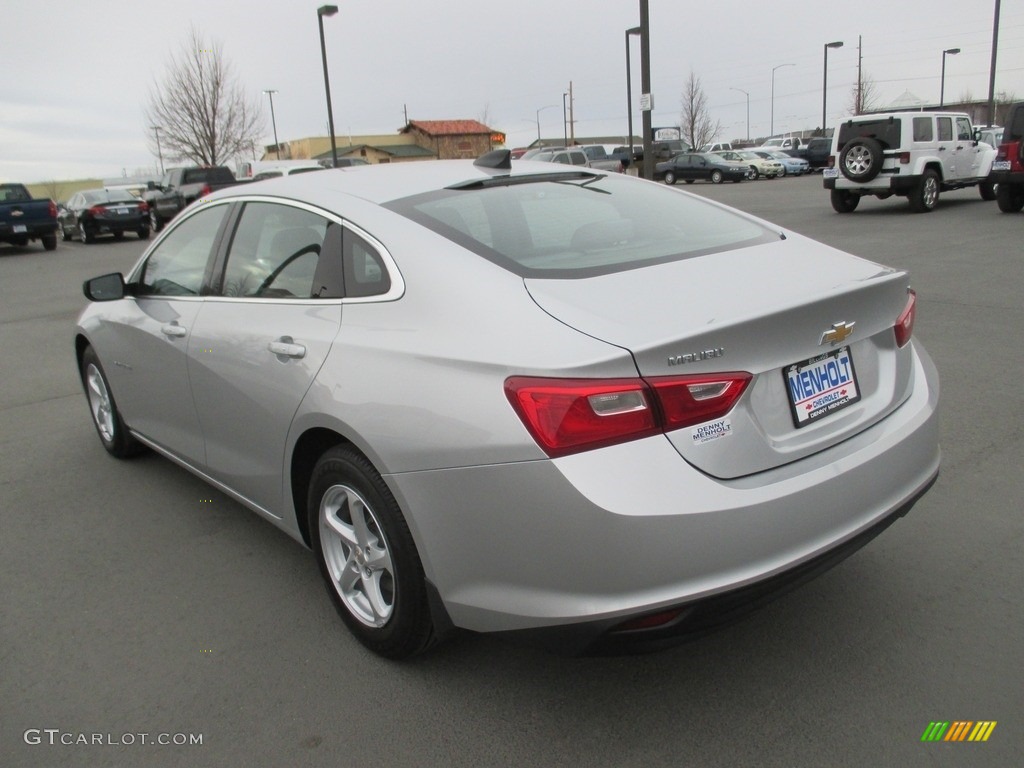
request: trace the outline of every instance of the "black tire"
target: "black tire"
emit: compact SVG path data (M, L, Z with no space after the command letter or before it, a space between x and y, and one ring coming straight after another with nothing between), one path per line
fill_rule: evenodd
M93 423L102 444L106 451L117 458L124 459L137 455L144 450L144 446L130 434L119 412L104 371L92 347L87 345L82 356L80 374L87 398Z
M150 207L149 213L150 229L153 232L160 232L163 227L163 222L156 210L155 207Z
M927 213L934 209L938 201L940 188L939 177L935 171L928 169L923 174L918 184L908 196L911 209L916 213Z
M307 506L312 548L329 594L342 619L355 637L371 651L390 659L407 658L423 651L436 641L422 565L407 524L394 497L380 475L363 455L346 445L328 450L319 460L312 473Z
M44 235L40 238L43 246L46 251L54 251L57 247L57 238L56 233L48 235Z
M721 184L723 180L723 176L722 172L718 170L715 170L711 172L710 181L715 184Z
M1004 183L1001 183L996 186L996 199L1000 210L1005 213L1016 213L1024 209L1024 185Z
M137 235L140 240L148 240L150 237L150 229L145 227L138 229L137 231Z
M982 182L978 185L979 193L982 199L986 201L991 201L996 200L996 187L995 183L986 181L987 182Z
M666 171L664 178L665 183L669 185L674 185L676 182L676 178L675 173L671 171Z
M780 178L785 177L787 174L787 170L785 166L781 167L777 175L779 179Z
M760 176L758 169L754 166L750 166L747 176L748 180L757 180Z
M856 210L861 196L846 190L831 190L831 203L834 210L838 213L851 213Z
M71 236L65 227L60 223L58 223L58 229L60 233L62 240L66 242L72 240Z
M91 244L95 242L95 235L88 230L83 222L79 222L78 228L81 241L85 244Z
M872 180L880 173L883 159L883 153L881 145L877 140L869 137L861 137L852 140L846 144L839 156L839 166L843 175L852 181L859 182L866 182Z

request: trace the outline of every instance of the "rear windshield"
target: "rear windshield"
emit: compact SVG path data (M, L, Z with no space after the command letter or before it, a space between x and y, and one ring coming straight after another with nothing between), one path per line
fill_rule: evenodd
M901 143L901 120L897 118L884 118L886 119L859 121L848 121L841 124L839 128L839 141L838 145L841 149L850 141L856 138L867 137L876 139L884 146L891 148L899 148Z
M206 168L196 168L186 170L183 176L182 184L199 183L222 183L235 181L230 169L226 167L210 167Z
M605 176L567 173L528 177L505 177L462 189L446 189L394 201L387 207L523 277L576 278L631 269L652 264L678 260L778 240L778 234L732 212L682 192L651 183L614 175Z

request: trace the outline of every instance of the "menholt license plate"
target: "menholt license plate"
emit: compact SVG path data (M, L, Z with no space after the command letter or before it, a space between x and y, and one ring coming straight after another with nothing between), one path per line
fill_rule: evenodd
M807 361L790 365L784 371L795 427L801 428L861 400L852 357L849 347L844 347L837 350L820 355Z

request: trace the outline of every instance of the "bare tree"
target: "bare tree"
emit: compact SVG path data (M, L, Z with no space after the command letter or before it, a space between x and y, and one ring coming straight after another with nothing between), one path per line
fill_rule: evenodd
M721 121L712 120L707 103L707 97L702 87L700 79L696 74L691 71L682 96L682 102L681 123L683 138L695 148L699 147L712 141L721 131Z
M851 89L848 111L853 115L859 115L873 111L878 108L878 101L879 97L877 85L873 78L867 72L860 75L859 82L855 82Z
M229 64L224 60L219 43L210 43L193 27L178 54L171 56L166 77L150 94L150 100L145 112L147 121L147 138L155 155L157 150L155 133L150 127L160 126L159 139L163 153L174 159L190 161L199 165L218 165L248 150L263 134L264 122L259 98L248 98Z

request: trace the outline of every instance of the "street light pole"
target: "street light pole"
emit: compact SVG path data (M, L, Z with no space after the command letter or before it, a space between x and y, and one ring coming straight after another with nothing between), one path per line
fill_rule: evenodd
M629 162L631 165L634 161L633 128L632 109L631 76L630 35L638 35L639 37L641 30L638 26L625 30L626 72L627 110L627 122L629 153Z
M951 48L943 51L942 56L942 64L940 86L940 101L939 108L942 109L944 105L944 92L945 70L946 55L955 55L961 52L961 48Z
M317 9L320 40L328 115L328 120L332 153L332 167L337 167L337 152L329 81L323 22L323 16L334 16L338 11L338 7L334 5L324 5Z
M771 81L771 99L770 122L770 126L769 137L774 136L774 89L775 73L778 68L789 66L795 66L795 64L789 63L783 63L772 68Z
M739 88L731 87L730 90L736 90L745 94L746 96L746 139L749 143L750 137L749 107L749 92Z
M158 151L159 164L161 177L164 173L164 169L162 157L162 152L161 145L159 137L159 131L162 129L158 126L151 126L152 130L154 130L155 134Z
M566 103L566 99L569 93L565 92L563 94L563 120L564 146L568 146L567 110Z
M828 50L842 47L844 44L841 40L824 44L823 86L823 97L822 120L821 128L823 137L826 134L826 115L827 93L827 66Z
M539 143L541 139L541 132L539 118L539 113L545 109L549 108L553 108L558 105L546 105L536 110L536 116L537 138Z
M280 145L278 140L278 136L276 128L276 120L273 101L273 95L279 91L276 90L269 89L262 92L269 96L272 119L273 132L275 145L275 155L278 160L280 160Z

